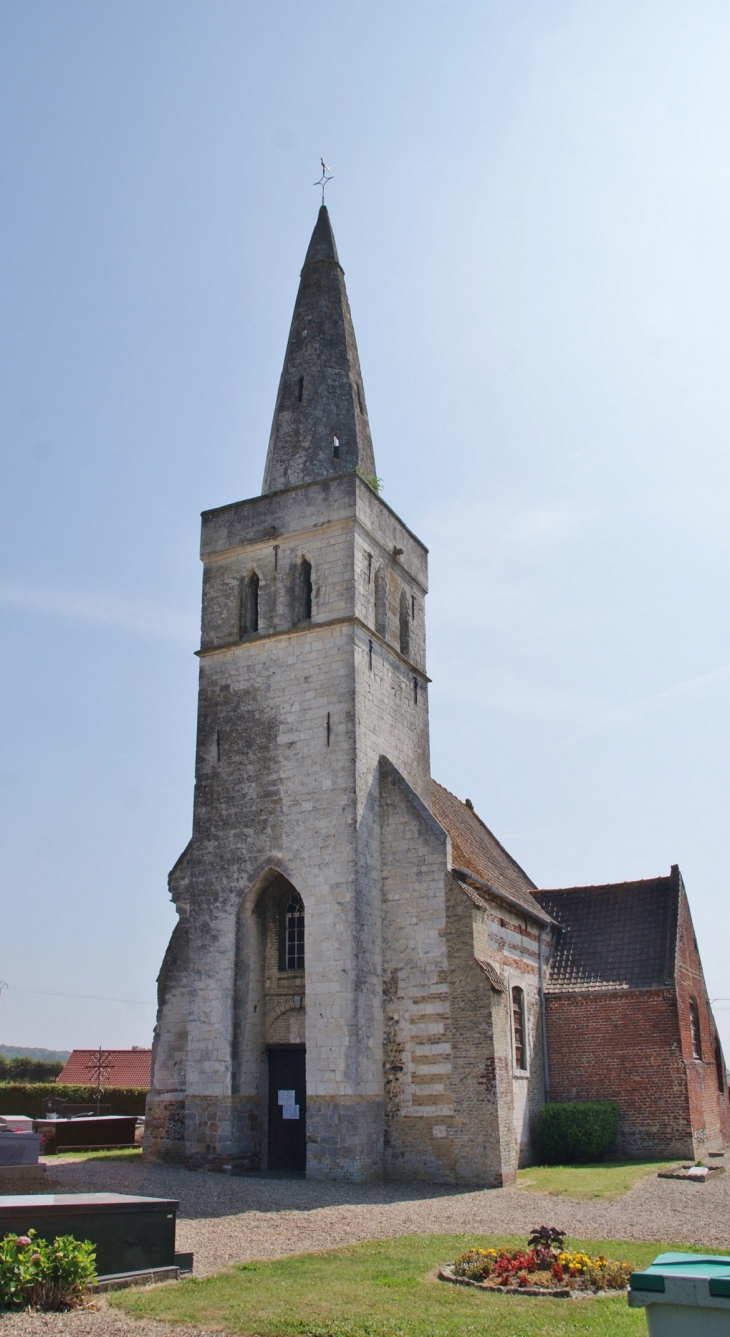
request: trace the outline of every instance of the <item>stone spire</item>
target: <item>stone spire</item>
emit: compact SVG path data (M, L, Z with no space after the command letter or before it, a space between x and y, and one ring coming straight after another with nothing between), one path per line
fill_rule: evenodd
M270 435L262 492L269 493L353 470L358 466L368 478L376 472L358 353L345 285L327 208L321 206L303 266Z

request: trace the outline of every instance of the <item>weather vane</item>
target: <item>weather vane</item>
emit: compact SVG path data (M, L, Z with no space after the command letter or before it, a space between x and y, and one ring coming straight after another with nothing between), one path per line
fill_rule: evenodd
M325 190L326 184L334 177L331 173L329 165L327 165L322 157L320 160L322 169L322 174L320 179L312 185L321 186L322 192L322 204L324 207L325 199Z

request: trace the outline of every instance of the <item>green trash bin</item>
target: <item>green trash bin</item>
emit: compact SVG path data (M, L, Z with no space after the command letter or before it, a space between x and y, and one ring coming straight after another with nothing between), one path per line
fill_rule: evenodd
M649 1337L730 1337L730 1256L719 1256L679 1253L665 1253L658 1256L646 1271L632 1273L628 1301L630 1307L645 1307Z

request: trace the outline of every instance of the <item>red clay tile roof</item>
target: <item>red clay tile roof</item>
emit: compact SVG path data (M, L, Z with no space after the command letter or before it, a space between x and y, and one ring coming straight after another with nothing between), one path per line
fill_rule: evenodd
M532 897L536 886L524 871L508 853L471 807L457 798L432 779L432 811L437 820L450 836L452 847L452 861L455 867L464 868L523 907L541 922L545 921L545 913Z
M132 1049L128 1050L102 1050L104 1071L109 1074L102 1078L102 1086L126 1088L132 1087L149 1089L151 1077L151 1049ZM96 1066L99 1050L74 1049L57 1079L58 1083L89 1086L96 1085Z
M611 989L644 989L661 988L673 982L679 896L678 880L671 876L619 884L537 891L534 896L564 930L558 937L546 984L546 992L577 992Z

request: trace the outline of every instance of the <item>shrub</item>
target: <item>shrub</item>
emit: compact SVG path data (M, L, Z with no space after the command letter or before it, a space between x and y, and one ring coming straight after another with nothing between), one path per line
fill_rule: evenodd
M0 1054L0 1082L49 1082L54 1080L62 1071L64 1064L58 1061L40 1060L25 1056L18 1056L10 1058Z
M81 1304L89 1285L96 1280L95 1247L90 1241L81 1242L70 1236L59 1236L51 1243L38 1238L34 1229L26 1236L6 1235L0 1242L0 1310L29 1308L48 1310L61 1310L74 1308Z
M618 1128L619 1106L613 1101L595 1101L545 1105L540 1112L537 1127L537 1139L539 1160L545 1164L566 1164L578 1162L593 1162L602 1159L611 1148L615 1140Z
M96 1102L96 1088L90 1086L62 1085L55 1082L39 1083L0 1082L0 1114L23 1114L35 1119L43 1118L43 1102L50 1097L59 1097L72 1104L91 1104ZM104 1104L111 1105L111 1113L119 1115L143 1115L145 1111L146 1088L105 1088L103 1098Z

